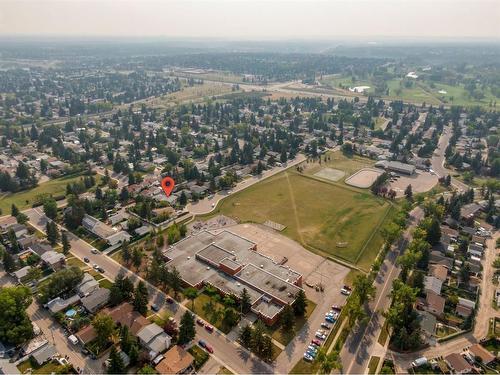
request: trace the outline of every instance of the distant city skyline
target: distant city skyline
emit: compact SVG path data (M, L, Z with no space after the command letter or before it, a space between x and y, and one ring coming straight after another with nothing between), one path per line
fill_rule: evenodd
M77 36L110 36L190 38L263 39L286 39L299 38L308 39L389 37L394 38L477 38L500 39L500 1L490 0L340 0L323 1L307 0L270 0L266 1L232 0L85 0L2 0L0 8L0 35Z

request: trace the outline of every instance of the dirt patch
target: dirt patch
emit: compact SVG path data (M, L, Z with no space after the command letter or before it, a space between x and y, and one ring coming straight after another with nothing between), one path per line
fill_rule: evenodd
M375 181L383 172L383 171L371 168L363 168L352 175L345 180L345 183L352 186L360 188L369 188Z
M314 175L318 177L333 181L335 182L340 180L341 179L345 176L345 172L340 170L326 167L315 173Z

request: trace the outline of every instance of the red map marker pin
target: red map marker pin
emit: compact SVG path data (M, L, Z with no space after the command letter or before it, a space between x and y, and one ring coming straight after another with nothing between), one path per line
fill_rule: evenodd
M167 176L161 181L161 186L167 197L169 197L173 190L175 185L175 181L172 178Z

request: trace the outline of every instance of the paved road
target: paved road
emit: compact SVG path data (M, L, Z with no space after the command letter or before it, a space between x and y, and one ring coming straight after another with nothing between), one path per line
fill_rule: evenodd
M375 280L376 294L374 300L368 305L367 310L369 320L367 324L357 326L349 335L343 348L340 353L341 359L343 366L344 372L348 374L364 374L367 367L369 360L377 345L379 345L377 341L385 320L381 313L387 310L391 302L390 295L392 288L392 282L399 275L400 269L396 264L396 259L398 255L404 251L407 245L411 240L411 232L424 216L424 211L418 207L410 212L410 224L397 245L393 246L392 251L389 252Z
M443 133L439 139L438 146L433 155L431 161L432 168L438 177L442 177L453 174L453 171L449 170L444 167L445 156L444 155L450 139L452 135L452 130L450 126L446 126L443 130ZM464 183L457 179L452 177L451 182L452 186L461 191L465 191L470 188Z
M294 159L288 162L286 166L273 168L264 172L260 175L249 178L238 183L231 191L232 193L226 191L222 191L214 194L212 198L205 198L195 203L191 203L186 206L186 210L195 215L205 214L213 211L219 202L231 194L242 190L251 186L261 181L296 165L306 160L306 156L302 154L298 154Z
M214 356L227 367L240 374L251 373L273 373L274 371L272 366L262 361L235 342L230 340L223 334L217 330L211 334L203 329L197 329L196 340L202 339L211 344L214 349ZM105 255L91 253L92 246L78 237L70 234L71 253L82 260L85 257L89 258L89 263L101 266L105 271L105 276L113 280L120 273L131 278L134 282L138 282L141 278L111 258ZM151 304L157 304L171 313L179 323L182 315L186 310L184 306L177 304L169 305L165 303L167 295L148 282L144 280L149 292L149 300ZM31 225L44 232L48 219L40 209L35 208L23 211L28 217Z

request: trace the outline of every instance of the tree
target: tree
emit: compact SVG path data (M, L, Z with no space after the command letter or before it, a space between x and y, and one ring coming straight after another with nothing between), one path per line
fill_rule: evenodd
M52 246L56 245L59 238L59 232L56 224L52 221L48 221L46 225L46 231L47 239Z
M156 370L152 367L149 365L145 365L136 373L141 374L157 374Z
M429 224L429 225L426 229L427 233L427 237L426 239L429 244L434 246L438 244L440 240L441 236L441 229L439 220L435 217L434 217Z
M356 276L353 285L355 293L359 296L359 300L361 304L364 304L372 299L375 295L376 290L373 284L371 279L366 275L363 274Z
M100 347L104 348L110 340L114 332L116 327L112 317L101 313L94 317L92 324L96 334L96 339Z
M132 263L136 269L138 271L142 263L143 254L141 250L139 248L135 247L132 252Z
M121 374L126 373L125 366L125 365L120 355L117 351L115 347L113 346L110 353L108 369L107 370L108 374Z
M251 306L251 301L250 296L246 288L243 288L240 298L241 309L244 314L250 312Z
M198 290L194 288L191 287L184 290L184 294L191 302L192 307L191 310L194 311L194 300L197 298L198 294Z
M43 208L45 215L49 218L53 220L55 220L57 216L57 203L55 199L51 197L49 197L43 200Z
M144 282L141 279L137 285L136 289L135 287L133 306L134 304L134 309L140 313L145 316L147 312L148 296L148 291Z
M182 284L182 280L179 272L174 266L171 271L170 274L170 285L172 288L174 292L174 297L177 297L178 292L181 291Z
M17 217L20 212L16 205L14 204L12 204L11 207L11 216L16 217Z
M244 347L249 348L250 348L252 337L252 328L247 324L241 328L239 338L240 342Z
M7 251L5 251L3 255L3 264L5 271L9 272L13 272L14 271L16 267L16 263L14 257Z
M32 302L32 297L29 288L22 286L17 286L13 287L6 287L0 288L0 341L15 345L19 345L30 339L33 335L33 327L31 321L26 312L26 310Z
M293 308L296 316L304 316L306 312L307 308L307 304L308 304L306 296L304 290L300 289L296 296L296 299L293 305Z
M321 368L321 372L325 374L329 374L333 369L342 369L342 364L340 360L339 352L337 350L333 350L327 354L325 347L321 347L317 355L316 359L320 364Z
M63 251L64 254L67 255L71 249L71 246L68 239L68 235L66 231L63 231L61 237L61 239Z
M413 199L412 185L410 183L406 188L404 192L404 194L406 198L408 201L412 201Z
M127 264L129 263L131 259L131 255L129 246L128 241L124 241L122 244L122 250L121 254L123 261Z
M286 305L281 315L280 320L282 330L286 332L290 332L292 331L295 324L295 316L293 308L290 305Z
M180 322L178 342L181 345L186 344L194 339L196 334L195 327L194 315L190 312L186 311L183 315Z
M23 213L19 213L16 217L17 222L20 224L26 224L29 220L28 216Z

